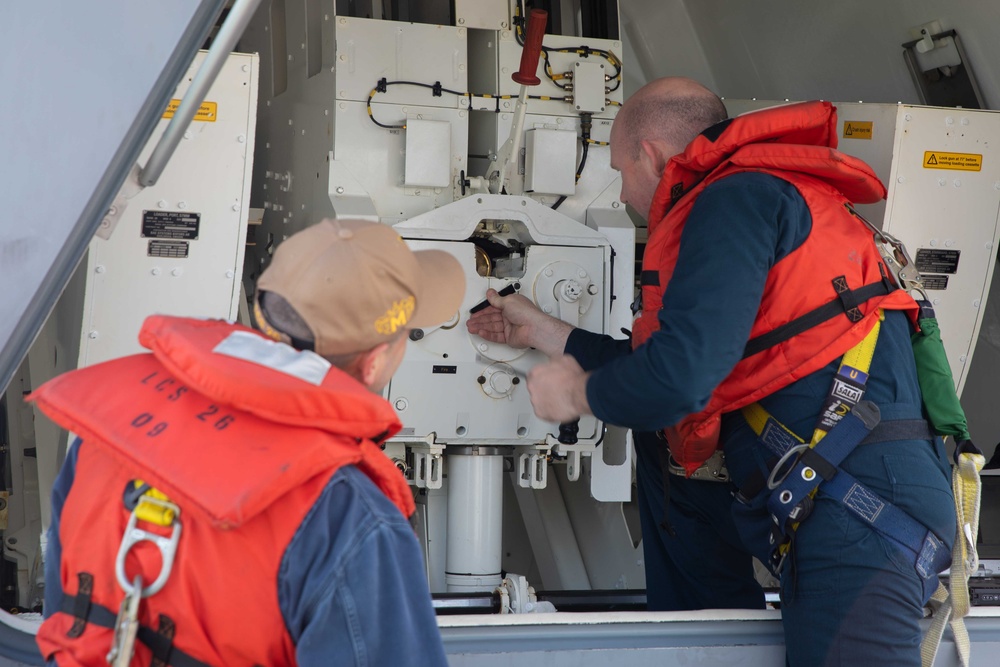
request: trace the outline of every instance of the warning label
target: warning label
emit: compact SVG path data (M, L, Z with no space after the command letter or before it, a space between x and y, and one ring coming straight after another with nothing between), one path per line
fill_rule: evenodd
M945 152L927 151L924 153L923 164L923 168L974 171L981 171L983 155L979 154L951 153Z
M216 102L204 101L200 106L193 119L194 121L209 122L216 122L218 105ZM181 99L172 99L162 117L168 119L173 117L181 103Z
M842 136L845 138L856 139L871 140L873 136L873 121L844 121Z
M146 238L172 239L179 240L197 240L200 226L200 213L196 213L144 210L142 214L142 226L141 237Z

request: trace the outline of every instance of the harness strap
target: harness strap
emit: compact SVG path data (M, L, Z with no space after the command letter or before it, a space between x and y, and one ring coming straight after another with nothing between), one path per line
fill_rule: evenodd
M812 460L822 460L827 472L832 468L831 482L836 479L839 465L858 445L880 420L879 409L872 403L863 401L847 414L827 436L812 449ZM772 485L773 491L768 500L767 505L780 530L789 538L796 528L788 523L794 521L798 522L806 518L802 514L800 506L804 498L813 496L823 479L820 475L799 456L778 484ZM771 474L782 473L780 464ZM788 454L797 451L793 448ZM803 443L800 448L806 447Z
M91 597L93 592L93 575L86 572L78 572L78 594L72 598L74 603L63 610L74 617L74 622L67 634L69 638L77 638L81 636L85 629L92 605Z
M151 647L152 652L151 667L166 667L170 665L173 648L173 641L176 631L176 626L171 618L164 614L160 614L158 626L156 634L164 640L161 645L155 648Z
M890 540L907 553L917 572L924 581L925 588L932 582L932 587L924 592L924 599L929 598L938 584L936 574L945 568L950 560L950 551L938 537L910 515L885 500L844 471L840 471L834 478L820 486L820 492L840 502L856 516L872 528Z
M157 664L156 659L162 660L164 665L169 665L173 667L212 667L173 645L173 636L174 626L170 620L171 632L170 637L166 636L163 619L167 617L160 616L160 630L156 631L144 625L140 626L137 638L150 649L153 654L153 665ZM114 629L118 614L99 604L90 601L88 596L89 612L83 623L90 623L108 629ZM77 603L78 596L64 595L61 611L72 615Z
M773 346L786 341L834 317L850 312L849 304L854 304L851 308L878 296L884 296L897 289L886 277L880 281L871 283L855 289L849 289L843 292L838 292L837 296L830 301L787 323L749 340L745 347L742 359L745 359Z
M857 446L905 440L931 440L934 436L928 422L922 419L900 420L880 421ZM744 409L744 417L749 410L754 420L765 424L757 438L774 455L767 463L773 467L783 452L803 442L772 417L757 403ZM766 485L766 476L755 470L747 479L739 490L738 495L742 502L750 502ZM811 456L811 450L803 451L803 462L817 470L821 476L826 477L820 469L821 463L814 465ZM756 433L757 428L751 424Z
M665 441L656 447L660 464L663 489L663 515L659 526L668 533L671 537L675 537L676 533L669 521L669 510L670 500L669 491L671 482L670 463L670 457L669 450Z

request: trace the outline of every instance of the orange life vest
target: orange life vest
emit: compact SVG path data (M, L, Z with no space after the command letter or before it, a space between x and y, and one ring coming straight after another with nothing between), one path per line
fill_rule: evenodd
M130 516L122 497L135 479L154 486L180 508L181 532L172 571L161 591L143 599L138 613L142 627L132 665L295 665L295 650L278 605L278 576L283 554L305 516L338 468L352 464L367 474L406 517L415 507L407 482L377 444L401 427L389 403L312 353L300 353L244 327L223 322L156 316L146 319L139 341L153 353L121 358L63 375L43 385L29 397L54 421L82 438L74 480L61 514L59 537L62 546L61 585L68 602L44 622L36 638L44 656L62 665L103 665L112 641L112 624L124 595L115 575L115 558ZM156 546L145 540L131 550L125 563L128 581L139 574L148 586L159 574L162 560ZM170 530L139 522L146 531L168 535Z
M837 151L836 110L829 102L809 102L763 110L738 117L706 131L668 163L655 194L649 216L649 235L643 261L642 310L633 325L633 346L642 345L658 328L662 297L676 265L681 233L694 201L707 186L732 174L751 171L771 174L791 183L803 197L812 217L812 230L803 244L771 267L745 356L714 391L705 409L664 430L674 459L691 475L718 448L721 416L763 398L822 368L862 340L874 325L880 308L906 310L914 317L918 306L904 290L892 290L870 231L847 207L850 202L869 203L885 198L886 189L866 163ZM782 340L782 327L820 307L839 302L838 314ZM780 341L755 351L754 344L768 340L769 336Z

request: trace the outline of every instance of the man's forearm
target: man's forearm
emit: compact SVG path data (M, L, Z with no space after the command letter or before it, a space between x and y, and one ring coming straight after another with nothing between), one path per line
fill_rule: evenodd
M551 358L563 354L568 337L575 327L570 324L551 316L547 316L537 323L532 333L532 347L541 351Z

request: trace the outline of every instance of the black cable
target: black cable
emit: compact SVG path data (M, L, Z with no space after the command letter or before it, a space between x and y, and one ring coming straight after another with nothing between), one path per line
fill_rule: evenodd
M369 94L366 106L369 117L376 125L385 129L405 129L405 123L400 125L387 125L380 122L374 118L371 104L375 95L380 92L386 92L388 86L395 85L408 85L431 89L433 96L439 96L443 93L447 93L463 97L469 97L471 102L471 93L457 91L442 87L438 81L433 84L411 81L402 80L396 81L386 81L383 77L376 85Z
M581 123L581 137L582 147L581 158L575 174L575 181L578 182L586 165L590 145L591 141L590 137L592 125L592 113L580 113ZM566 200L567 196L562 194L551 207L555 211Z

